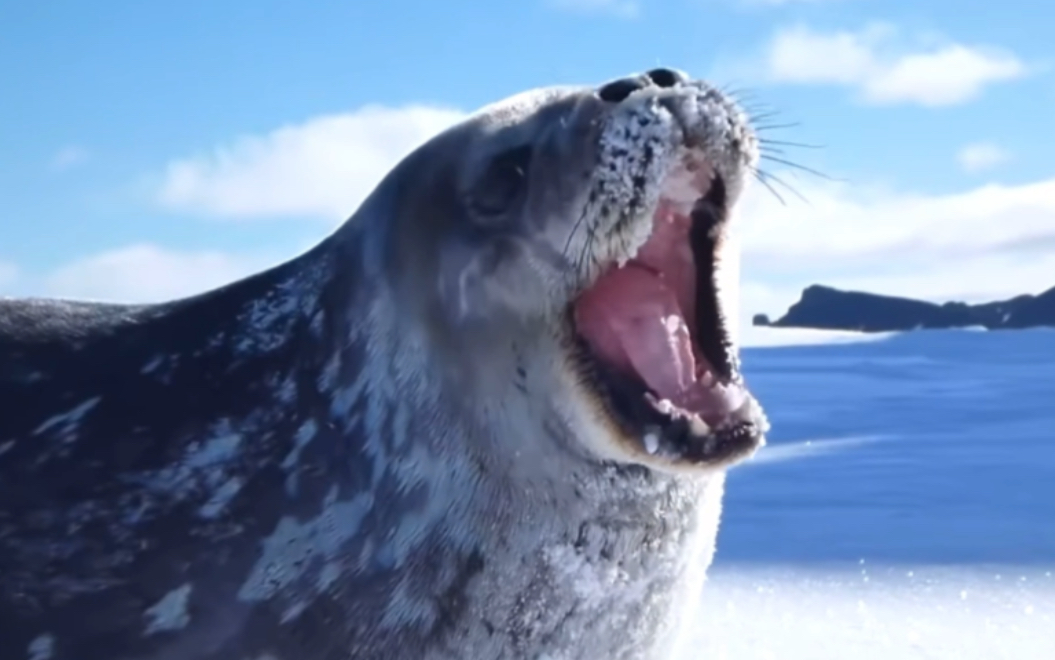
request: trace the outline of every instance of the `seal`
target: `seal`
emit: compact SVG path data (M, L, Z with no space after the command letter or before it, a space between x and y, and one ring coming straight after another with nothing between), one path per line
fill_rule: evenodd
M538 88L490 105L420 146L393 168L348 221L315 247L268 270L200 295L147 306L46 299L0 301L0 658L6 660L288 660L661 658L682 639L713 553L725 472L764 443L766 418L741 377L735 341L736 264L732 212L758 160L757 142L746 115L720 91L677 70L661 69L592 86Z

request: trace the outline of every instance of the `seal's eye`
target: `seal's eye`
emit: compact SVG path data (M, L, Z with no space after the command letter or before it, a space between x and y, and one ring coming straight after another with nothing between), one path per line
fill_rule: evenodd
M472 189L469 196L470 203L474 211L484 216L493 216L506 212L518 198L526 186L529 166L532 158L532 148L529 144L506 150L493 157Z

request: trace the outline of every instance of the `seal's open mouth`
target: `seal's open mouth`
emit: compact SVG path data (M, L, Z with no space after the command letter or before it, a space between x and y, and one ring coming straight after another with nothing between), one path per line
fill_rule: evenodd
M767 425L760 407L745 388L719 294L717 278L724 226L729 215L725 182L708 167L696 170L695 201L686 201L684 176L670 177L654 213L652 233L635 257L621 265L613 264L573 304L571 314L587 367L585 371L626 433L641 439L640 450L674 460L708 464L725 463L748 455L760 444Z

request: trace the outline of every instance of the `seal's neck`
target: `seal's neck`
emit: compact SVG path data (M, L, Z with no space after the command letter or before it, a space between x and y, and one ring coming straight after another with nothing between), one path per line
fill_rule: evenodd
M578 441L560 412L556 363L562 354L545 328L526 329L517 336L454 350L426 319L408 312L388 281L363 260L346 257L365 244L347 240L335 241L327 257L329 274L316 294L325 317L300 344L299 363L312 390L311 408L330 460L345 462L331 470L340 476L339 498L369 511L368 519L398 522L362 535L361 575L386 572L401 565L442 565L443 571L421 571L384 607L390 612L414 611L429 612L437 594L457 593L459 603L486 604L502 615L524 611L570 611L568 624L584 624L593 612L605 612L641 627L640 603L654 593L661 608L691 608L713 549L721 495L721 477L705 480L661 474L643 467L606 465L572 449ZM537 634L560 636L568 625L537 625ZM309 492L332 492L332 480ZM627 640L597 641L614 647ZM302 493L312 487L303 476ZM623 576L609 585L609 575Z

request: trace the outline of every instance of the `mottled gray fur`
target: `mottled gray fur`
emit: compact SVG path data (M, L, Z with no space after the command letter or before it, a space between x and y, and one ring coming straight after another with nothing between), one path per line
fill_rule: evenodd
M38 300L0 300L0 660L315 660L581 658L640 660L659 658L676 642L676 624L693 609L714 544L722 486L721 472L667 470L626 453L570 363L564 309L605 260L624 258L648 235L642 227L686 133L694 133L736 196L755 155L753 137L737 109L703 83L671 89L650 88L619 104L601 101L590 87L538 90L489 107L422 146L394 169L342 229L302 256L233 285L184 300L145 306ZM528 185L516 199L504 197L500 154L509 154ZM529 162L514 159L521 145L533 150Z

